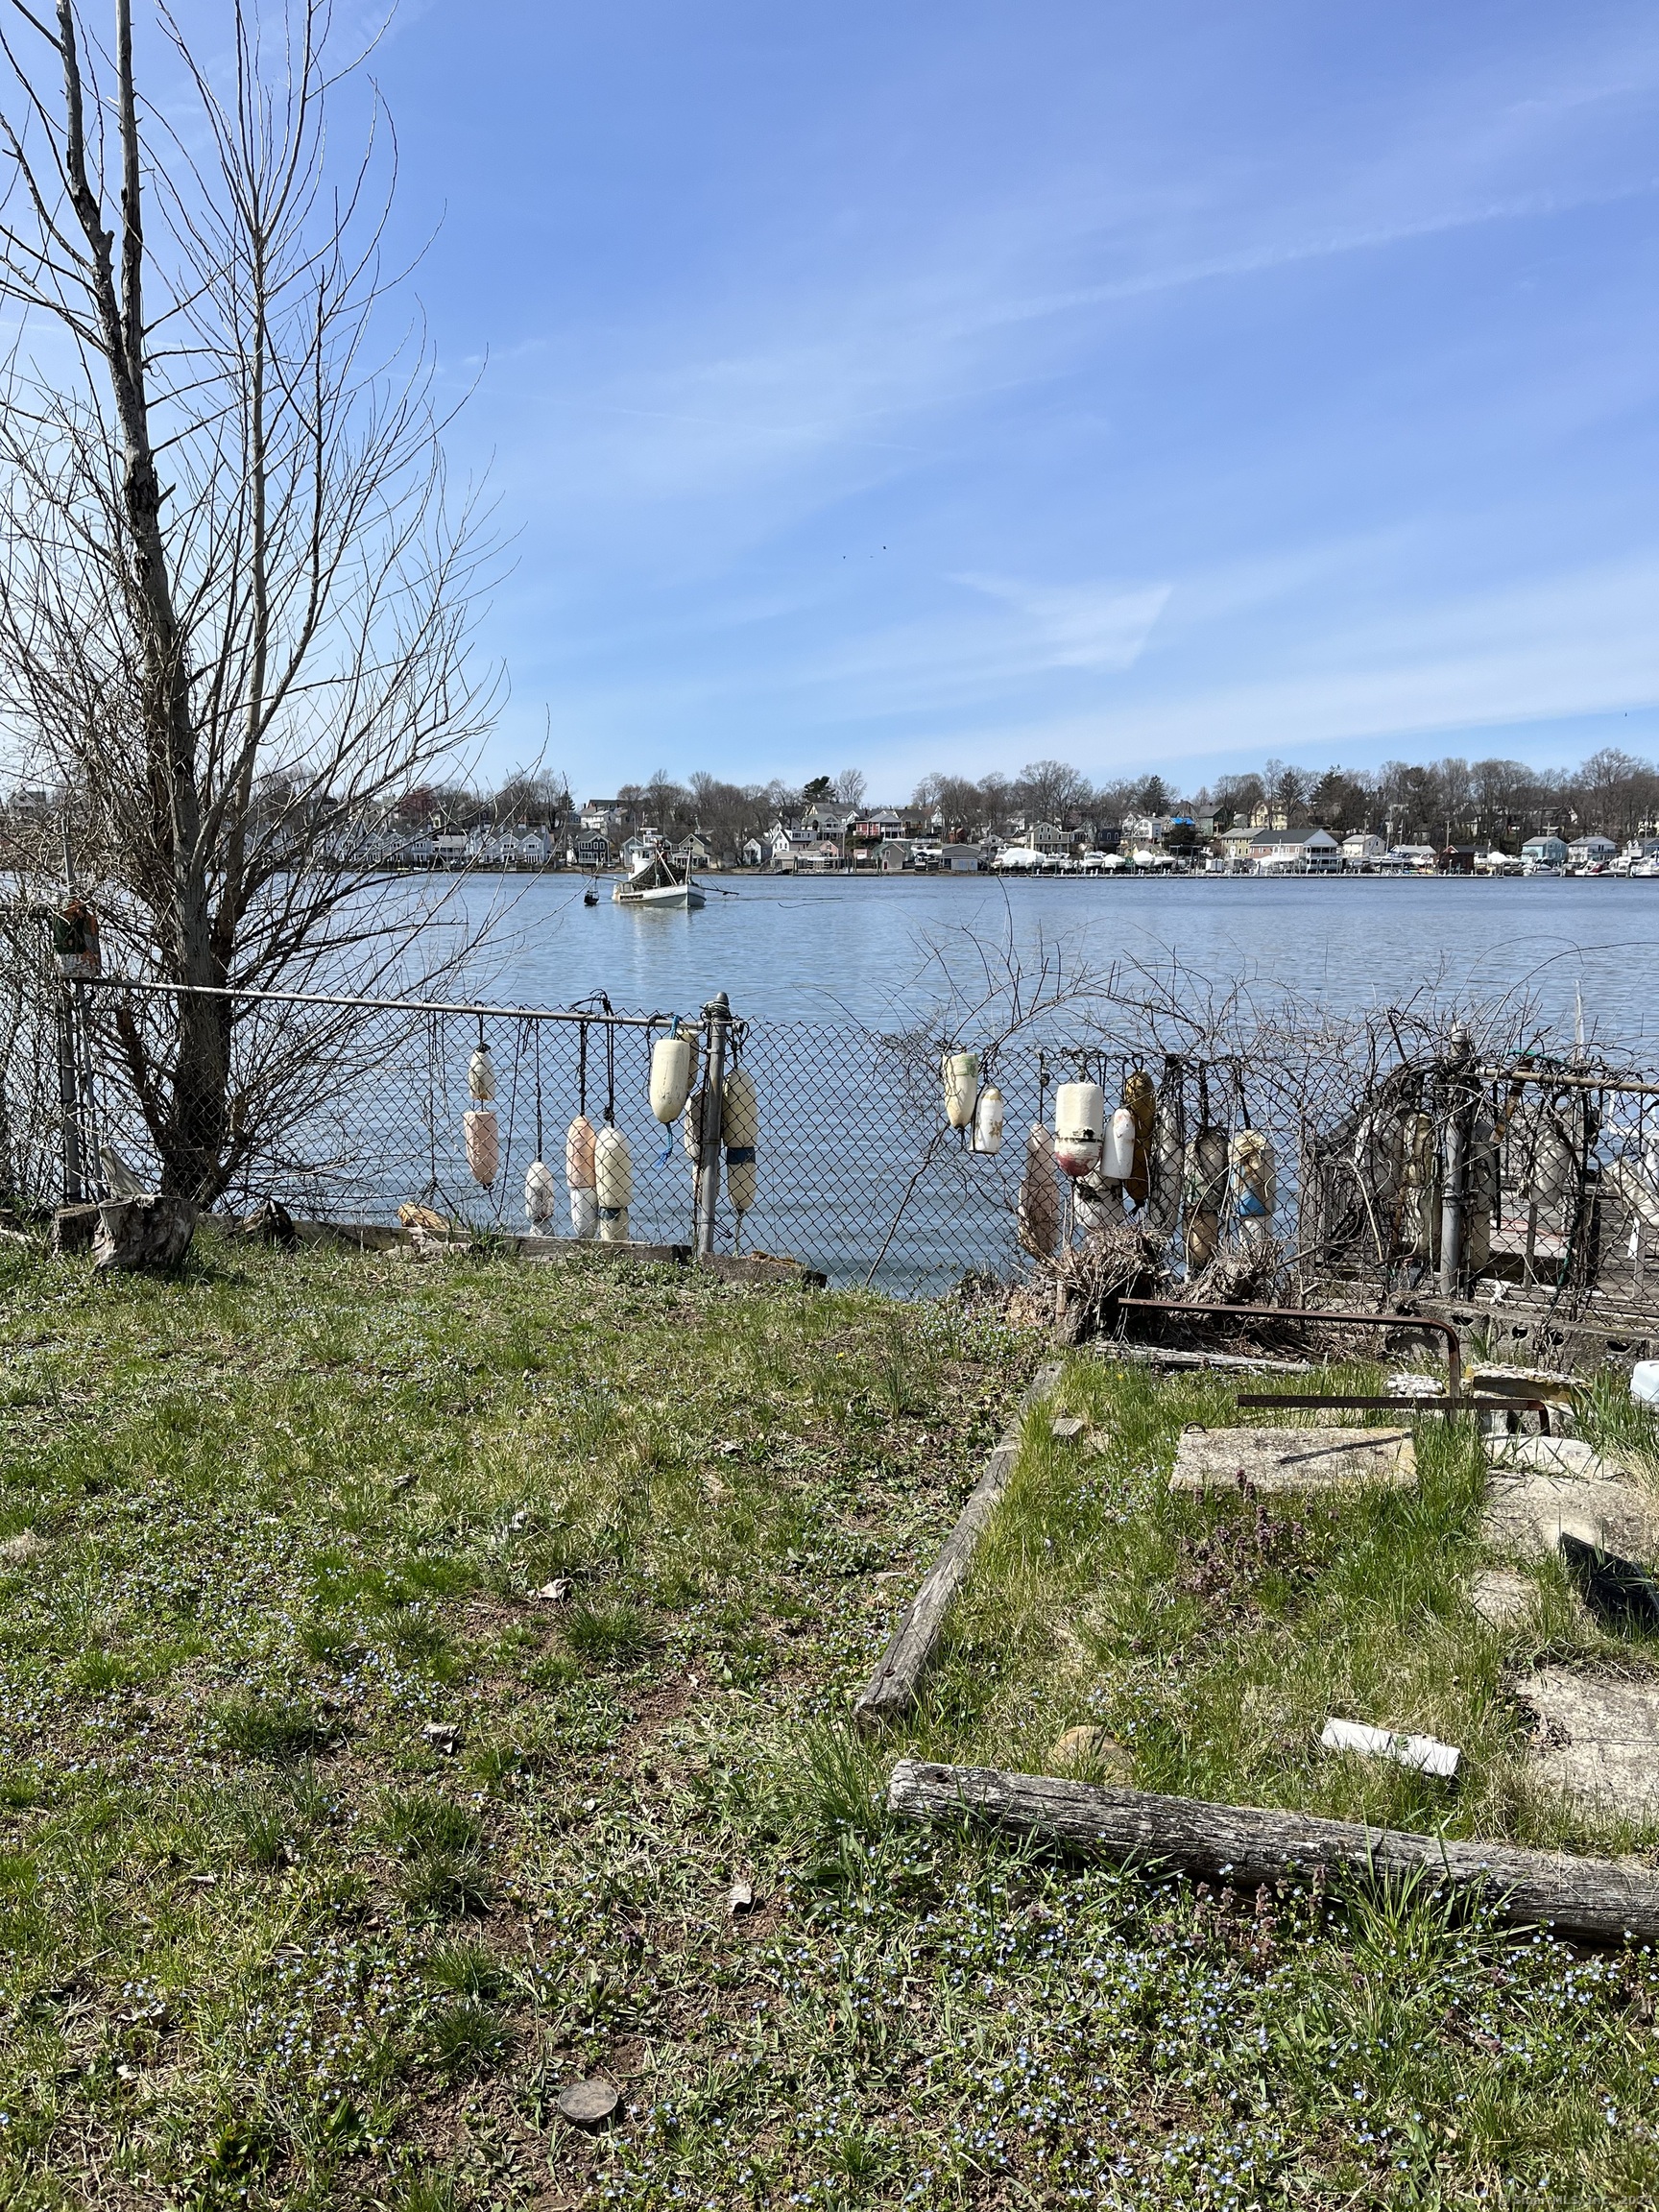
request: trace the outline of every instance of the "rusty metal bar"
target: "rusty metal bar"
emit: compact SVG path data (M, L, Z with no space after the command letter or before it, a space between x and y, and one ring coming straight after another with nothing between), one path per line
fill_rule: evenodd
M1456 1406L1462 1402L1461 1376L1461 1346L1455 1324L1431 1316L1355 1312L1342 1310L1254 1305L1213 1305L1200 1302L1122 1297L1116 1302L1119 1308L1211 1316L1230 1315L1262 1319L1298 1319L1322 1323L1384 1329L1413 1329L1439 1334L1445 1339L1448 1361L1448 1399L1439 1403Z

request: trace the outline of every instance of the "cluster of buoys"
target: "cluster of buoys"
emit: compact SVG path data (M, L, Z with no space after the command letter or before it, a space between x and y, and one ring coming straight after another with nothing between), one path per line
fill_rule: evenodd
M1072 1218L1085 1233L1102 1231L1130 1214L1167 1235L1183 1231L1187 1265L1194 1274L1211 1263L1228 1232L1242 1242L1262 1235L1277 1207L1276 1172L1271 1143L1263 1134L1246 1125L1232 1133L1204 1115L1190 1138L1186 1133L1178 1069L1166 1078L1162 1094L1144 1069L1133 1069L1125 1079L1120 1105L1109 1109L1103 1085L1084 1076L1056 1086L1052 1129L1040 1119L1027 1130L1024 1167L1017 1199L1020 1244L1034 1257L1051 1257L1060 1240L1065 1212L1062 1190L1070 1190ZM1003 1102L999 1092L980 1085L977 1056L957 1049L943 1055L941 1072L946 1118L950 1127L970 1133L974 1150L997 1151L1002 1141Z

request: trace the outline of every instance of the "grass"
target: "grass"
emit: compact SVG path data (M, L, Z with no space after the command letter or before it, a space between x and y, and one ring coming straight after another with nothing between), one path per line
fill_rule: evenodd
M1069 1366L1064 1403L1090 1422L1095 1448L1057 1445L1034 1416L1014 1480L976 1557L974 1578L949 1629L925 1740L936 1756L1051 1771L1055 1741L1068 1726L1100 1726L1122 1750L1137 1787L1548 1848L1616 1851L1659 1845L1659 1822L1641 1828L1565 1800L1530 1778L1527 1715L1514 1695L1515 1682L1542 1659L1659 1676L1659 1639L1601 1630L1577 1604L1558 1562L1529 1561L1537 1595L1527 1619L1500 1630L1473 1607L1471 1578L1490 1558L1479 1537L1486 1462L1472 1424L1418 1423L1416 1485L1319 1499L1175 1495L1166 1486L1182 1427L1236 1422L1231 1390L1204 1376L1153 1381L1144 1371L1085 1358ZM1386 1762L1324 1753L1316 1738L1328 1716L1439 1738L1464 1754L1456 1789ZM1604 1386L1590 1422L1604 1444L1652 1458L1652 1442ZM1375 1370L1334 1370L1311 1387L1377 1389ZM1331 1413L1273 1418L1330 1422Z
M33 1530L40 1546L0 1563L0 2202L30 2212L88 2204L448 2212L449 2207L879 2205L1645 2203L1659 2190L1659 1974L1644 1953L1590 1957L1456 1915L1428 1891L1238 1899L885 1817L878 1792L896 1750L854 1739L845 1714L1042 1349L954 1308L904 1312L870 1296L746 1292L668 1271L253 1253L206 1239L179 1281L111 1283L10 1246L0 1250L0 1324L10 1409L0 1439L0 1538ZM1031 1762L1064 1719L1104 1718L1132 1737L1138 1770L1170 1787L1338 1788L1295 1736L1318 1699L1303 1625L1319 1614L1333 1683L1360 1699L1393 1679L1364 1605L1463 1637L1455 1591L1469 1539L1471 1468L1454 1449L1426 1473L1417 1529L1306 1513L1285 1529L1162 1498L1168 1411L1079 1359L1065 1387L1116 1439L1087 1461L1032 1438L913 1745ZM560 2089L596 2073L623 2088L617 2125L589 2137L557 2118ZM1425 1671L1454 1735L1510 1661L1498 1644L1469 1686ZM1219 1403L1200 1389L1173 1402L1184 1419ZM755 1908L726 1910L739 1875Z

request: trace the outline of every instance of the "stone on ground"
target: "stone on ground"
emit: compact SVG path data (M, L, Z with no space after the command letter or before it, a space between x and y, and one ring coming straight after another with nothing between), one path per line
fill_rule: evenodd
M1267 1495L1359 1487L1373 1483L1407 1488L1417 1479L1412 1433L1406 1429L1308 1428L1240 1428L1211 1430L1193 1426L1182 1433L1170 1483L1171 1491L1205 1493L1227 1489L1248 1490Z
M1540 1719L1540 1740L1532 1750L1532 1769L1539 1779L1601 1813L1640 1820L1659 1820L1659 1685L1603 1678L1562 1668L1543 1668L1521 1683L1518 1694Z
M560 2092L556 2102L561 2116L573 2125L585 2128L596 2128L609 2119L616 2108L621 2094L614 2084L596 2078L572 2083Z
M1102 1726L1079 1725L1067 1729L1049 1749L1049 1767L1058 1773L1128 1784L1132 1777L1132 1761L1128 1750Z
M1503 1435L1487 1438L1486 1453L1489 1465L1496 1469L1527 1471L1579 1479L1619 1480L1626 1478L1627 1470L1618 1462L1599 1455L1590 1444L1580 1439L1551 1435Z

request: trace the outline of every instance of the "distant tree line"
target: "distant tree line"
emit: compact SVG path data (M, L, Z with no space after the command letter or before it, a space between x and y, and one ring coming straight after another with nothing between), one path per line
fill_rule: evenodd
M1515 842L1552 829L1569 838L1597 831L1623 842L1659 818L1659 766L1620 750L1603 747L1573 770L1539 770L1507 758L1388 761L1376 770L1306 769L1269 758L1260 771L1225 776L1190 791L1160 774L1094 782L1069 763L1041 759L1009 776L994 773L978 780L943 772L923 777L906 802L894 793L883 802L951 835L1005 834L1038 820L1115 837L1132 819L1188 817L1196 835L1237 825L1326 830L1338 836L1370 830L1396 843ZM629 819L675 835L699 830L719 848L733 851L779 821L795 822L817 802L865 807L868 788L860 771L850 770L795 786L780 781L738 784L702 772L680 783L664 773L609 793ZM426 788L409 793L401 810L412 823L441 817L457 827L566 819L580 805L562 777L520 772L487 793Z

